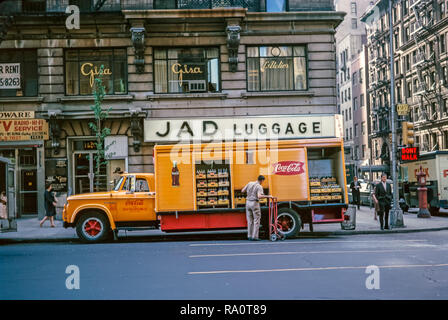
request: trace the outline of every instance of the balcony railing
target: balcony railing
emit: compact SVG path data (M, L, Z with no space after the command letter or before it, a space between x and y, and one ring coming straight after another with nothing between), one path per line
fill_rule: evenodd
M226 8L230 7L241 8L248 8L249 11L260 11L260 0L170 0L154 0L154 9L203 9Z
M141 10L164 9L203 9L226 8L246 8L250 11L255 12L261 11L260 0L5 0L0 3L0 15L29 14L64 13L68 5L77 5L81 12L115 12L123 10Z

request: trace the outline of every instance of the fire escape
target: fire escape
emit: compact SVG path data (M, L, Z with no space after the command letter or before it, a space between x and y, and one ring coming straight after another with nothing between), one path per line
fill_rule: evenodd
M413 59L413 64L417 69L418 84L414 90L414 98L419 100L417 105L418 111L418 119L413 120L417 122L423 121L426 124L430 124L445 116L442 109L443 102L441 92L442 86L447 86L439 58L439 39L437 36L433 41L429 41L428 37L432 34L431 27L435 24L434 7L434 0L410 0L410 9L414 17L415 23L411 26L410 35L415 44L416 50ZM432 151L429 145L429 140L422 139L420 146L422 150L428 151ZM440 133L442 133L440 126L434 126L439 128ZM417 125L415 130L419 131L419 126ZM434 150L439 147L435 145Z
M382 159L383 164L388 164L390 160L388 142L388 137L390 132L389 119L389 105L387 97L389 92L389 81L385 73L389 67L386 49L387 36L385 36L385 31L376 30L370 35L369 70L370 86L369 90L372 97L372 103L371 116L374 121L370 121L375 125L372 129L373 134L371 138L381 138L381 152L375 157Z

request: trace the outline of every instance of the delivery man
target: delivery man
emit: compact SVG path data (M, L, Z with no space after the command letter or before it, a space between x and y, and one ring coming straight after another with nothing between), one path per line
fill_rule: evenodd
M259 236L259 231L261 216L261 211L259 201L260 198L272 198L272 196L263 194L263 189L262 184L265 179L264 175L260 175L256 181L250 182L242 189L243 194L245 192L247 193L246 202L246 214L248 230L248 240L253 241L260 241Z

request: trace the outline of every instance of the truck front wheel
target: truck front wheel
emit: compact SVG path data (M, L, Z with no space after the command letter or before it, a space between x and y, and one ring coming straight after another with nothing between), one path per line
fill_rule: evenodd
M99 213L93 212L88 212L81 217L77 223L76 228L77 234L81 241L90 243L103 241L107 239L110 234L110 225L108 219L103 215Z
M297 235L300 229L302 224L301 219L297 212L292 209L288 208L278 208L278 216L277 218L279 231L283 233L288 239Z

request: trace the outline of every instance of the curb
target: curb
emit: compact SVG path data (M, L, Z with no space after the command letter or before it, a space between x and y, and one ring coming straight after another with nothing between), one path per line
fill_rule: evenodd
M328 235L351 235L374 234L379 234L402 233L426 232L439 231L448 230L448 227L429 228L423 229L406 229L406 227L402 228L401 228L386 230L372 230L358 231L352 230L354 231L348 230L344 231L324 232L325 231L319 232L311 232L308 234L313 235L323 235L321 236Z
M117 242L113 241L105 242L102 243L121 243L144 242L177 241L200 241L223 240L245 240L245 237L238 234L221 234L218 240L215 235L214 239L210 239L211 234L197 234L191 235L186 235L172 235L130 236L121 236ZM430 232L448 230L448 227L437 227L439 228L413 229L400 228L388 230L374 230L356 231L354 230L326 232L307 232L291 239L302 239L308 237L319 237L331 236L354 235L380 234L403 233ZM0 245L13 244L40 243L61 243L84 244L75 237L70 238L36 239L20 238L0 239Z

